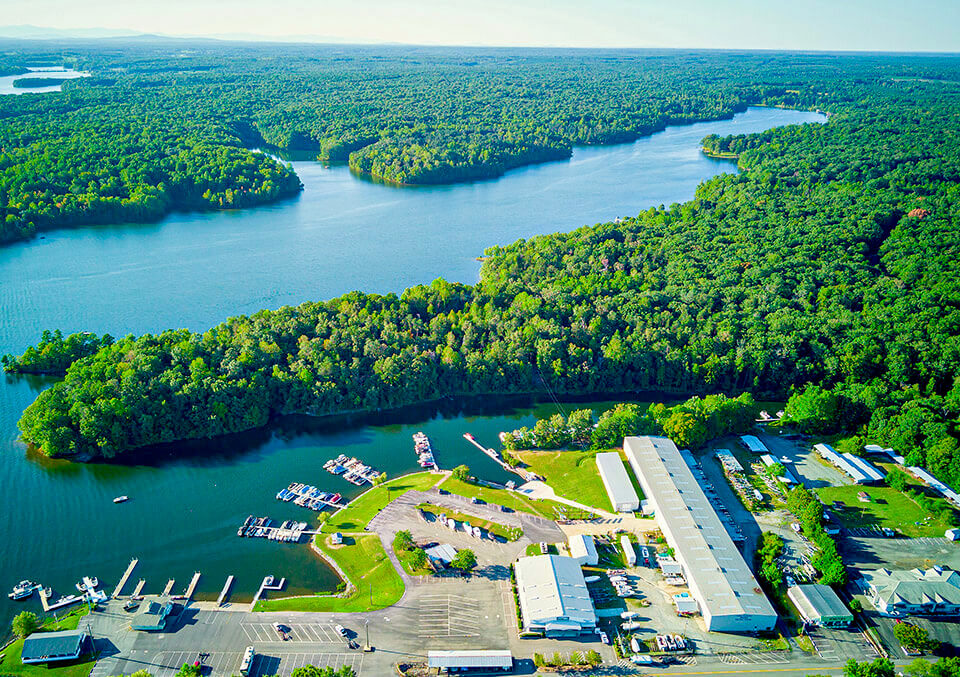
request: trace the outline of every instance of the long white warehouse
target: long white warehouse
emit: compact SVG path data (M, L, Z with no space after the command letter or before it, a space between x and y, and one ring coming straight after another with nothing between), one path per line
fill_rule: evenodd
M605 452L596 454L597 468L615 512L632 512L640 509L640 501L623 465L619 452Z
M665 437L625 437L624 450L646 496L654 505L658 524L684 571L691 593L698 603L708 630L723 632L748 632L770 630L776 623L777 615L715 511L673 442Z

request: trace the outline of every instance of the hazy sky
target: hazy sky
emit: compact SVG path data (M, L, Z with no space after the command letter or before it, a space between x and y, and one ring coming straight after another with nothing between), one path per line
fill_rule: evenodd
M59 28L107 27L157 33L198 35L252 33L270 36L311 35L360 42L397 42L427 44L597 46L622 47L675 47L917 51L960 51L960 0L415 0L1 0L0 25L29 24Z

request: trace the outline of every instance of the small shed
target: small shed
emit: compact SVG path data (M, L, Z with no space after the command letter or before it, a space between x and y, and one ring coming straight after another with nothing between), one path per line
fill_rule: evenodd
M441 544L427 549L425 551L428 558L433 564L445 567L450 565L456 555L457 551L452 545L446 544Z
M133 630L146 631L160 631L165 628L168 617L173 613L175 606L173 602L162 603L154 601L151 601L145 604L142 604L134 615L130 625Z
M688 594L690 593L683 592L685 593L673 594L672 599L678 615L687 615L696 614L699 609L698 605L695 599Z
M585 534L579 534L571 537L569 541L570 555L582 565L587 565L594 566L598 564L599 558L595 543L593 537Z
M331 543L334 545L341 545L343 542L343 538L342 533L336 531L331 537Z

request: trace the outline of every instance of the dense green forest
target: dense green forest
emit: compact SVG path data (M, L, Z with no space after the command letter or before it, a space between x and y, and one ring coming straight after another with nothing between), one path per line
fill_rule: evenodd
M756 102L812 108L820 102L851 97L853 76L884 74L937 76L941 69L934 61L907 60L899 64L869 57L851 64L851 80L837 80L847 92L825 92L797 83L810 57L700 52L575 52L295 46L208 45L173 40L112 42L109 48L88 42L46 43L1 41L0 72L25 72L25 65L60 64L89 71L92 77L67 81L59 94L0 97L0 242L19 239L47 229L88 224L153 221L174 210L247 207L296 194L301 184L291 169L249 148L310 151L324 161L348 162L354 171L381 181L402 184L440 183L495 177L516 166L570 157L573 145L625 142L677 123L728 117Z
M62 375L73 362L96 353L99 349L113 343L113 337L108 334L100 336L87 332L72 334L65 338L60 330L51 331L47 330L42 333L40 341L37 346L29 346L22 356L5 355L0 358L0 362L5 372Z
M417 138L462 155L487 116L509 116L513 123L574 142L604 142L657 126L656 117L636 116L672 102L677 118L723 115L752 100L824 109L832 115L829 124L782 128L756 135L704 141L712 152L736 154L742 172L704 182L691 202L647 210L634 218L490 248L476 286L436 282L395 295L349 294L339 298L237 317L200 334L183 330L119 339L71 365L63 382L42 393L19 422L23 437L50 455L78 452L107 456L160 442L212 436L262 425L274 415L393 407L454 393L552 392L556 394L642 390L790 398L786 413L795 424L819 432L847 431L894 447L950 482L960 482L957 423L960 418L960 290L955 267L960 255L960 90L938 80L960 80L960 60L944 57L602 53L555 55L416 51L377 59L364 52L334 63L334 52L321 52L309 66L295 60L284 78L264 81L265 57L254 50L238 71L202 52L184 57L196 72L157 57L143 58L91 82L67 83L63 97L9 104L0 100L3 135L42 126L51 106L76 107L65 115L91 120L99 108L82 103L142 90L128 109L148 115L147 101L185 102L217 78L232 78L213 112L202 99L168 131L173 137L188 125L197 139L219 134L239 144L204 147L243 155L239 142L315 146L319 154L342 159L350 149L365 156ZM458 124L448 137L436 121L411 138L392 132L370 144L381 119L417 130L442 109ZM246 128L224 118L244 96L263 103L269 92L287 92L286 108L249 108ZM343 95L294 105L295 87L314 76L343 89ZM468 83L500 107L462 94ZM10 116L10 107L36 107L36 113ZM97 59L87 55L82 64L97 73ZM523 96L508 94L523 82Z

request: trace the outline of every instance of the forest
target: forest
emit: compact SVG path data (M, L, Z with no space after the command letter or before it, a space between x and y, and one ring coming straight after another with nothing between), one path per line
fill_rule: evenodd
M845 432L894 447L948 482L959 483L958 423L960 419L960 290L955 267L960 254L960 87L960 59L945 57L598 53L561 56L462 54L455 50L434 58L427 52L377 64L369 53L332 65L330 53L276 81L263 79L271 67L252 55L214 112L200 104L165 131L173 138L187 126L202 151L243 159L254 136L276 145L316 146L318 154L354 160L354 153L387 152L394 141L369 143L383 115L414 130L441 107L467 131L494 114L523 127L536 118L535 134L603 143L659 124L636 113L669 102L677 117L721 116L750 101L823 109L831 121L705 141L708 151L735 155L742 171L705 181L690 202L649 209L631 218L489 248L475 286L436 281L395 294L349 293L341 297L232 318L202 333L179 330L121 338L70 365L62 382L41 393L19 421L23 438L49 455L80 454L111 457L137 447L250 429L286 413L328 414L347 410L389 408L450 394L529 393L573 394L654 390L686 396L719 393L788 399L787 415L796 426L819 433ZM127 109L148 115L148 102L169 96L169 109L228 70L202 67L211 57L198 51L188 73L158 57L137 60L106 84L104 75L65 85L64 98L21 103L0 101L1 134L29 140L54 106L78 106L68 115L93 120L98 107L81 105L91 97L106 100L136 83L145 99ZM261 111L251 104L244 126L223 117L244 97L262 102L309 72L325 73L330 87L363 80L344 97ZM458 158L471 157L466 136L432 129L407 138L439 143ZM405 92L409 100L385 109L369 103L379 87L384 102ZM470 83L478 92L469 100L442 88ZM129 178L144 166L117 148ZM57 191L81 180L67 162ZM44 164L59 157L56 142L49 153L22 161ZM37 107L37 114L11 116L13 107ZM482 70L485 76L463 81L454 74ZM83 146L65 131L63 143L79 151ZM84 56L81 65L97 72L96 56ZM509 95L497 89L509 82L524 88ZM189 183L195 166L186 161L181 177ZM582 111L603 102L588 123ZM502 106L479 106L481 94ZM570 86L554 86L562 73Z

